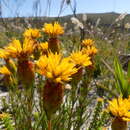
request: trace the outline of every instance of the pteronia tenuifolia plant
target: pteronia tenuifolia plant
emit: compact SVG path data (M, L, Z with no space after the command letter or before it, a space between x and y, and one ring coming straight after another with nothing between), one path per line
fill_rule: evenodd
M4 84L9 87L10 92L12 109L11 108L12 114L13 119L14 117L15 125L16 129L22 129L33 130L34 127L36 130L40 122L47 119L47 125L41 125L42 129L46 126L48 127L48 130L52 129L51 121L53 118L53 116L60 107L63 102L66 84L76 82L77 87L80 80L82 80L83 72L90 68L94 68L94 56L97 52L97 50L94 46L94 41L90 39L84 39L81 44L79 49L73 51L65 55L62 51L61 44L62 43L59 39L59 35L61 35L64 33L64 29L57 21L52 24L45 23L42 30L29 28L23 34L23 40L14 39L7 45L0 49L0 58L4 58L5 64L0 69L0 74L4 76ZM34 123L33 117L34 111L41 113L42 113L39 119L38 123ZM37 102L42 102L42 105L36 106L35 101L35 96L34 92L36 89L38 94L39 98ZM45 111L46 117L45 119L43 115L43 110ZM44 40L44 36L48 37L47 41ZM44 108L39 110L39 107L43 107ZM42 85L39 87L38 85ZM80 126L77 127L80 128Z
M130 110L129 112L130 108L130 101L129 97L128 99L124 99L121 97L116 98L111 100L113 101L109 101L108 110L114 118L111 126L112 128L112 130L127 130L127 121L130 121Z

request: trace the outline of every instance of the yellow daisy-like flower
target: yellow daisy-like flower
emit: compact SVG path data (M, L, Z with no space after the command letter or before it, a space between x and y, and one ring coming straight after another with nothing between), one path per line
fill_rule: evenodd
M64 32L64 30L62 26L57 22L53 23L55 24L49 24L45 23L44 26L43 31L49 35L49 36L54 38L58 36L59 35L63 34Z
M13 82L13 78L10 76L12 76L12 72L5 66L1 67L0 68L0 75L3 75L2 83L6 86L8 86L12 84Z
M16 72L16 66L14 62L12 61L14 60L9 59L9 53L5 50L7 49L0 49L0 58L3 58L5 60L6 66L11 72Z
M91 46L95 43L94 42L92 39L84 39L81 43L84 47Z
M41 50L41 51L45 51L48 50L48 42L42 42L44 43L40 43L39 46Z
M47 58L47 56L41 56L39 60L37 62L38 72L42 75L46 76L49 79L57 83L62 83L64 81L69 81L71 79L71 75L77 72L77 69L73 66L75 66L74 64L69 62L68 58L62 58L62 55L61 54L57 54L49 53Z
M111 114L117 118L122 120L125 121L130 121L130 99L124 99L121 97L117 98L119 99L114 99L111 101L109 101L109 105L108 105L107 109Z
M3 49L0 49L0 58L8 59L8 57L9 53Z
M21 44L19 40L14 40L6 47L5 48L5 49L9 54L10 57L21 59L25 59L30 55L31 55L34 49L34 45L32 41L31 43L31 40L25 39L23 45Z
M88 56L92 56L96 54L98 51L96 47L92 46L88 46L84 48L83 47L82 52L83 54L87 54Z
M10 114L6 113L1 113L0 115L0 119L6 118L10 117Z
M29 28L28 30L27 28L23 34L25 38L30 38L28 39L34 38L32 39L39 38L41 35L39 29L35 29Z
M17 73L19 81L26 85L27 87L31 85L32 85L32 84L34 80L34 65L32 61L29 61L29 56L31 56L33 52L35 46L33 42L31 41L33 40L27 39L26 40L26 37L24 41L22 45L19 40L13 40L6 48L5 46L5 50L9 53L9 56L13 58L17 58L18 62L17 63Z
M47 55L48 51L48 42L43 42L39 44L39 50L40 50L42 55Z
M70 56L70 61L79 66L85 66L83 67L91 65L92 63L90 59L90 57L85 54L84 54L80 51L76 52L73 52Z
M0 74L7 75L9 75L7 76L11 75L11 73L6 66L2 66L4 67L0 67Z

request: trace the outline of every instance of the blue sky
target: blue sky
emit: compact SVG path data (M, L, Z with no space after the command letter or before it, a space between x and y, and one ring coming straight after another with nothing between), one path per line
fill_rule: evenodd
M94 13L111 12L125 13L124 12L130 13L130 0L76 0L77 4L77 13ZM2 4L2 15L5 17L25 16L35 16L36 14L33 4L36 0L0 0ZM39 9L37 15L44 16L58 16L59 10L60 10L61 2L63 0L39 0L40 2L39 6L38 4ZM68 7L65 3L64 6L63 10L61 14L61 16L65 15L72 14L72 12L69 5ZM47 1L51 1L50 7L48 9L47 2ZM71 0L73 5L73 1L75 0Z

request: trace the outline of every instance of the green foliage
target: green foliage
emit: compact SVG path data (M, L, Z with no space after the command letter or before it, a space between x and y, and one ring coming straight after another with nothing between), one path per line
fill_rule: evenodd
M13 121L10 116L5 116L7 117L3 117L0 122L3 126L2 130L3 129L10 130L15 130L13 123Z
M121 66L121 65L117 59L116 58L114 62L115 76L115 80L116 80L115 84L116 88L119 93L119 94L123 96L123 98L128 98L128 97L130 94L130 81L129 83L130 75L130 63L128 66L128 70L127 74L125 74Z
M110 118L108 113L107 112L103 110L103 102L102 101L98 101L93 114L92 120L88 129L89 130L101 130L101 127L105 125L103 124L106 124L106 121Z

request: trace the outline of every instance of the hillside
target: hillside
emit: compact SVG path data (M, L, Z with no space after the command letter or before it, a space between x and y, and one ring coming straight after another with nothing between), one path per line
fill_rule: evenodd
M62 23L65 23L66 22L70 24L70 25L72 24L70 20L71 17L73 17L73 15L66 15L68 16L63 16L58 18L56 17L31 17L25 18L25 17L9 18L1 18L0 21L0 25L4 25L5 27L4 23L5 21L5 24L9 24L7 25L6 26L20 25L18 26L27 26L29 24L30 26L37 27L41 27L45 21L46 22L51 21L58 20ZM100 24L101 25L109 25L115 21L115 20L120 14L112 12L110 13L91 13L87 14L86 12L87 17L87 21L89 21L94 24L99 17L101 19ZM130 21L130 14L129 14L125 17L124 21L125 23ZM81 20L82 22L82 18L83 14L77 14L77 18Z
M20 39L20 35L19 34L23 32L25 29L30 27L35 28L41 28L45 22L58 21L63 25L65 25L66 22L66 25L65 32L69 34L69 32L74 32L75 30L75 26L76 25L72 24L71 17L72 19L73 15L67 15L69 16L64 16L57 18L59 17L32 17L24 18L26 17L8 18L0 18L0 39L1 43L0 46L7 43L7 41L9 41L14 37L19 37ZM112 25L112 28L117 30L122 33L125 23L129 22L130 20L130 14L127 15L122 21L118 22L121 25L119 26L113 24L116 18L118 18L120 14L112 12L110 13L93 13L85 14L86 16L87 14L87 20L85 21L84 22L86 28L90 30L91 30L91 25L94 26L95 26L98 19L100 18L100 21L98 27L101 28L104 33L105 33L109 26ZM83 22L83 16L84 14L77 14L77 18L82 22ZM128 29L127 32L129 31Z

